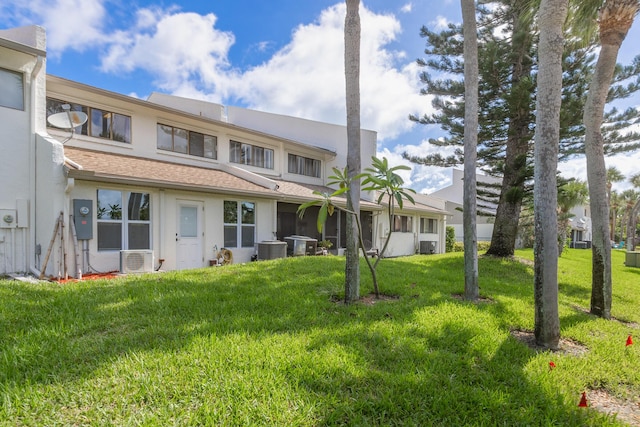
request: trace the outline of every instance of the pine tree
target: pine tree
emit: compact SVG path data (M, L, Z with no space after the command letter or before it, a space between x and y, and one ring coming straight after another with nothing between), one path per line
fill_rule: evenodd
M498 256L512 256L514 251L518 224L523 201L531 196L533 171L532 164L532 149L537 71L535 63L537 43L532 11L521 5L527 2L502 0L479 9L480 109L478 143L478 166L488 174L503 177L501 188L489 188L478 185L479 203L497 205L492 242L488 253ZM446 30L436 33L423 26L420 35L426 39L425 59L418 60L418 64L444 78L434 78L426 71L421 73L422 93L434 95L432 104L437 111L434 115L410 116L411 120L424 124L438 124L445 133L444 138L430 139L430 143L452 153L448 155L410 156L405 153L405 158L419 164L448 167L463 164L463 141L464 93L461 27L451 24ZM584 126L582 122L582 112L594 66L594 43L581 44L568 42L563 61L563 103L560 133L560 161L584 154ZM623 132L639 114L635 108L622 111L612 109L607 112L603 125L605 137L605 153L612 154L640 148L640 134L632 132L627 134ZM609 96L610 102L626 97L639 90L640 60L639 56L632 65L618 68Z

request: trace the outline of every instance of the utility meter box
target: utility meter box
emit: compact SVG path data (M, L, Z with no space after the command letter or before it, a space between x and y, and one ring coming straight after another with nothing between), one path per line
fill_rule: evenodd
M93 201L84 199L74 199L73 201L74 223L78 240L89 240L93 238Z
M17 214L15 209L0 209L0 228L16 228L17 224Z

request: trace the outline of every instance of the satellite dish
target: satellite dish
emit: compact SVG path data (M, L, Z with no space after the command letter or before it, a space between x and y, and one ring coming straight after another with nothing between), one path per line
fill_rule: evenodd
M75 111L66 111L57 113L50 115L47 119L48 123L53 126L62 129L71 130L86 123L88 117L86 113Z
M71 132L70 136L60 143L64 144L72 138L73 138L75 128L84 125L88 118L87 114L77 111L70 111L70 104L64 104L61 106L64 111L50 115L47 119L48 123L53 126L59 128L64 129Z

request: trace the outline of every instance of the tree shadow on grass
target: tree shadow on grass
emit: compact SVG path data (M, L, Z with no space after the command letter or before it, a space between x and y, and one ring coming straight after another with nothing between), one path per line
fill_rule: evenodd
M309 345L308 352L313 353L321 350L346 352L358 362L360 369L355 371L347 366L323 366L316 370L298 370L297 366L305 365L298 360L287 367L291 380L301 384L310 395L323 395L322 402L331 401L334 405L317 408L321 425L384 425L388 423L414 425L601 425L605 417L597 414L589 417L573 405L567 405L562 396L532 381L523 368L531 359L533 352L507 334L488 351L481 342L487 332L480 327L468 327L462 322L453 321L436 330L423 329L418 326L409 333L398 336L380 334L373 325L364 325L362 330L348 332L337 336L319 336Z
M324 264L325 277L318 278L317 266L306 268L297 263L294 277L287 277L286 269L294 264L271 262L260 263L261 275L246 275L241 267L194 270L190 272L153 274L129 278L72 285L28 285L12 282L4 287L3 301L0 339L3 358L0 362L0 382L23 383L48 383L84 376L99 368L101 364L128 352L178 349L190 343L194 336L287 331L298 331L317 326L330 304L323 290L331 285L324 280L339 263L326 260Z
M338 350L362 364L362 369L355 372L331 365L308 367L318 359L292 355L292 364L281 367L292 385L315 408L314 394L335 397L332 405L317 409L322 424L385 424L385 420L404 420L408 424L491 424L494 419L523 424L541 401L528 401L523 410L517 403L519 394L534 395L541 391L528 381L521 369L531 355L506 336L494 354L480 351L472 343L484 335L483 329L474 328L455 320L435 331L416 321L416 313L438 313L441 307L452 305L480 313L488 308L453 301L452 294L459 291L463 278L461 258L432 258L399 260L380 264L381 291L400 296L397 302L368 305L337 306L330 299L343 288L344 260L337 257L313 257L305 259L287 259L178 273L152 274L138 277L65 286L10 284L1 286L0 346L4 357L0 361L0 384L16 386L59 383L87 377L119 357L139 352L181 350L200 337L222 337L241 333L256 339L267 334L308 334L308 353ZM524 298L521 272L512 269L488 282L481 291L490 295L500 290L511 298ZM513 316L506 303L490 304L498 325L510 325ZM560 421L570 419L570 411L552 398L544 395L541 402L554 408ZM409 329L398 335L375 332L382 325ZM372 288L363 268L363 295ZM307 370L297 368L307 363Z

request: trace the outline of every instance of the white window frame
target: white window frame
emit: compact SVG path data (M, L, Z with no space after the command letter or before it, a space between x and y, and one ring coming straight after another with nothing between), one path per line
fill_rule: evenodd
M24 74L16 71L0 68L0 106L17 110L24 111L25 107L24 82ZM15 78L19 78L19 87L16 88L13 83Z
M132 144L132 117L127 115L103 109L104 108L93 107L66 101L51 97L47 97L47 115L63 111L60 105L69 104L72 111L77 111L84 112L88 117L87 122L82 125L77 133L94 138L127 144ZM108 129L109 135L104 135L98 132L99 127L94 127L94 121L95 117L101 115L107 117L109 122ZM121 135L116 132L121 127L113 125L122 120L126 121L124 128L126 134Z
M218 146L217 136L189 130L162 123L157 123L157 134L156 147L160 150L179 153L201 158L217 160ZM172 144L171 148L164 148L159 146L160 137L159 139L160 130L162 127L171 128L171 138ZM203 143L202 147L203 153L202 155L192 153L192 135L201 135L203 138ZM184 150L176 149L175 143L176 139L176 131L181 131L186 133L186 146ZM207 150L205 141L208 137L212 142L211 156L206 156Z
M320 160L295 154L291 153L288 153L287 162L287 169L289 173L312 177L317 178L321 178L321 173L322 163Z
M226 238L223 246L231 248L236 248L240 247L245 248L254 247L256 239L256 209L257 203L252 201L228 200L224 200L223 205L223 226L225 230L224 236L226 234L226 230L232 227L236 230L235 246L231 245L227 245ZM236 203L236 222L227 222L224 207L228 203ZM245 204L251 204L253 209L253 223L247 223L243 222L243 208ZM243 233L244 229L252 229L252 240L251 244L243 245Z
M242 142L234 140L230 140L229 149L229 162L239 164L257 167L265 169L274 169L274 149ZM238 145L234 151L234 144Z
M438 220L434 218L422 217L420 219L420 233L425 234L437 234L438 230ZM431 229L430 224L434 224L432 228Z
M391 228L392 232L397 232L408 233L413 232L413 217L409 215L393 215L393 224L391 224ZM396 227L398 222L400 222L400 227Z
M105 252L132 249L152 249L152 210L151 195L147 192L127 191L104 188L99 188L96 192L96 221L98 230L97 237L97 246L99 252ZM101 216L99 203L100 199L99 194L102 191L108 191L116 193L120 193L120 218L102 218ZM128 202L131 194L147 195L149 202L149 207L148 220L133 219L129 218ZM100 241L100 224L120 224L120 230L121 234L120 241L121 243L120 248L101 248ZM138 247L134 248L130 248L129 235L129 225L146 224L148 227L148 247L144 248Z

